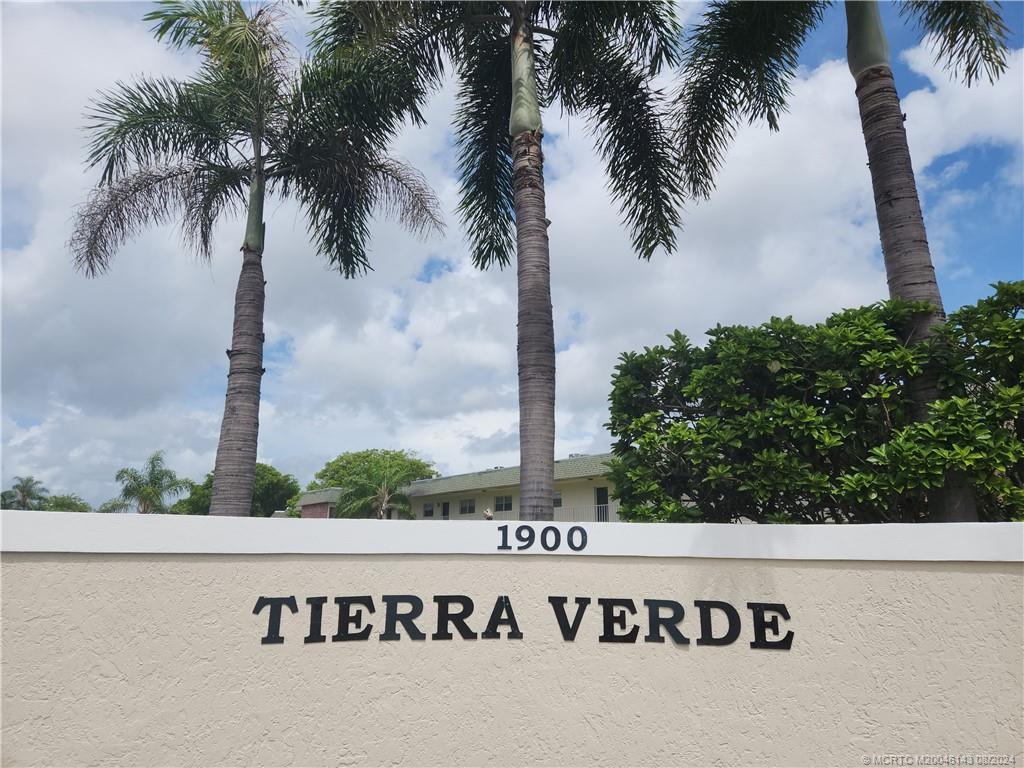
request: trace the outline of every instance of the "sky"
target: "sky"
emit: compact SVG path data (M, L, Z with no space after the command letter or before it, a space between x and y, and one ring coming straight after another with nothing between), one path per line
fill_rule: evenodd
M218 228L213 260L205 264L183 247L175 226L151 229L124 246L107 274L91 280L73 270L67 247L73 212L98 177L84 166L83 114L97 91L142 74L188 77L197 61L154 42L143 19L144 3L1 3L2 33L2 320L0 471L5 489L15 476L34 475L54 493L77 493L95 505L118 494L114 473L161 449L177 474L200 481L212 468L223 406L233 301L245 222L225 219ZM711 200L688 203L677 250L642 263L633 255L585 121L546 111L544 144L557 360L556 457L609 450L607 397L618 354L660 343L676 328L698 341L716 324L756 324L778 315L814 323L841 309L884 300L887 292L853 82L845 63L845 17L836 5L804 47L789 110L776 134L760 123L739 129ZM481 272L472 266L456 210L458 190L450 127L456 92L449 82L428 104L426 128L407 127L395 140L391 153L422 169L446 208L447 235L421 242L387 219L374 221L370 274L350 281L329 270L308 242L303 216L292 203L274 200L266 209L266 357L258 457L306 483L328 460L345 451L388 447L414 451L446 474L518 464L515 269ZM992 281L1024 279L1024 4L1013 2L1002 7L1012 31L1010 68L998 82L966 88L950 79L892 6L882 8L939 283L948 311L985 297ZM288 33L299 42L308 24L296 10ZM683 4L681 11L692 22L701 8Z

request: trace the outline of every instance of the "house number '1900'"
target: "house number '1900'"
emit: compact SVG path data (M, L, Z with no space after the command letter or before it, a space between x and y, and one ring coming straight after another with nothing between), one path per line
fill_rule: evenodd
M521 551L530 549L538 538L541 547L546 551L552 552L558 550L563 542L560 529L553 526L547 526L541 529L538 537L534 528L528 525L521 525L515 528L514 536L520 545L514 548ZM569 549L576 552L582 551L587 545L587 532L582 526L573 526L567 532L565 541ZM501 536L501 542L496 549L501 550L511 551L513 548L509 542L509 525L502 525L498 527Z

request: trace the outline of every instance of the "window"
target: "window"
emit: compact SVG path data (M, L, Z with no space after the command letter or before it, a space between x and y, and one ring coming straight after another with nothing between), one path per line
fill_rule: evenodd
M423 508L423 518L433 517L434 512L433 511L433 503L424 503Z
M561 491L555 491L553 498L553 508L562 508L562 495Z
M512 512L512 496L507 495L505 496L496 496L494 500L494 507L496 512Z
M459 510L460 514L475 514L475 499L465 499L459 501Z

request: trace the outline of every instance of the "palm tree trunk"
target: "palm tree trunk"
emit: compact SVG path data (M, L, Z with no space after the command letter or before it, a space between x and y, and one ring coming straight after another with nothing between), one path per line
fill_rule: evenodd
M848 25L848 59L856 84L856 91L872 180L875 204L890 297L930 303L934 311L914 315L907 329L908 344L927 340L935 327L945 322L945 313L931 258L904 125L904 119L889 62L889 51L876 2L853 2L847 1L846 6ZM948 473L944 488L929 494L929 516L938 521L978 520L973 491L961 473ZM928 369L910 382L909 394L914 404L914 418L920 422L928 419L928 405L940 398L937 370Z
M536 92L536 79L531 32L527 24L524 3L514 3L511 36L513 103L510 117L517 240L518 313L517 342L519 389L520 473L520 515L523 520L553 520L554 409L555 393L555 355L550 283L550 265L543 171L542 128Z
M215 464L210 515L249 516L251 509L255 476L263 354L263 322L265 298L265 284L262 263L264 231L263 213L265 186L262 170L256 170L251 187L246 234L242 249L243 261L235 297L232 348L227 351L229 362L228 383L223 417Z

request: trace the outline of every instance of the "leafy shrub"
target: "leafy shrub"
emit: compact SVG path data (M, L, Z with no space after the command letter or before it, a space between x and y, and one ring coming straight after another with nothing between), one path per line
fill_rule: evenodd
M715 327L704 347L694 345L678 331L669 336L670 344L621 355L613 380L609 428L616 439L611 475L621 501L620 515L631 519L724 522L745 519L761 522L908 522L926 519L928 493L941 486L947 473L961 473L975 490L981 520L1024 519L1024 282L996 283L994 295L954 313L932 341L908 348L900 333L910 315L923 307L895 301L844 311L813 327L777 317L758 327ZM940 400L932 404L928 421L915 421L907 384L927 367L939 372Z

